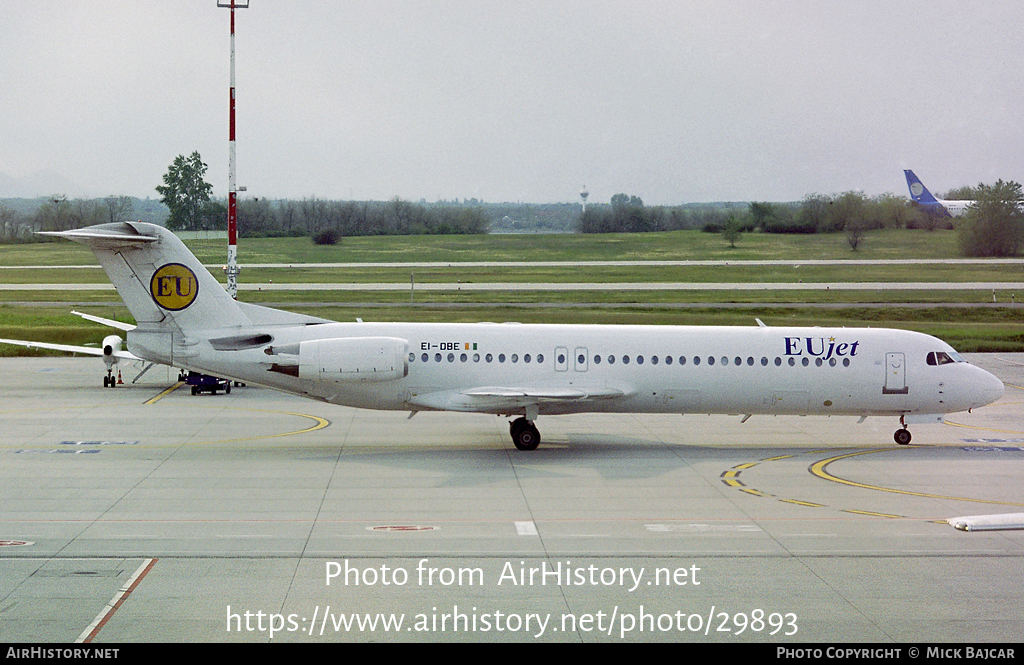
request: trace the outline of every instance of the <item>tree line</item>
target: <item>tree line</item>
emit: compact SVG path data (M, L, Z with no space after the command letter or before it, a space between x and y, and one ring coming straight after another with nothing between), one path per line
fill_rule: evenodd
M309 236L321 244L333 244L342 236L438 234L474 234L487 232L487 218L475 207L415 204L397 197L387 202L334 201L313 197L299 201L258 199L242 200L236 205L238 235L245 237ZM227 206L210 198L212 186L203 179L207 168L197 151L188 157L179 154L163 177L164 184L155 188L170 212L166 227L171 230L211 230L226 228Z
M61 194L43 199L36 205L31 206L31 212L25 212L6 202L0 202L0 242L34 242L40 239L33 234L37 231L62 231L87 226L132 218L136 210L136 199L125 196L111 196L100 199L70 199Z
M830 195L813 194L796 203L691 204L678 206L645 206L641 197L619 193L607 204L590 204L579 215L575 230L584 233L635 233L695 229L722 234L733 246L743 232L788 233L844 233L853 251L857 249L865 233L879 229L954 228L954 219L890 193L871 198L857 191ZM463 202L414 203L397 197L389 201L334 201L314 197L296 200L243 199L237 203L238 234L244 237L309 236L319 243L336 243L342 236L487 233L490 228L517 231L516 218L532 207L521 204L487 204L474 200ZM1014 256L1024 247L1024 196L1018 183L998 181L996 185L952 190L945 198L977 201L956 223L962 252L970 256ZM0 242L32 239L32 231L59 231L106 222L136 219L133 198L125 197L72 201L58 195L42 202L30 219L0 201ZM165 226L172 230L217 230L227 228L227 202L211 198L212 186L203 179L207 168L197 151L188 157L178 156L163 177L164 184L155 188L169 211ZM529 214L534 229L552 228L574 205L557 204Z
M247 237L307 236L331 243L344 236L438 234L478 234L487 232L493 216L480 204L448 202L428 204L411 202L396 198L386 202L370 201L334 201L318 198L308 198L301 200L254 199L238 200L237 217L239 236ZM175 219L161 203L117 196L100 199L69 199L62 195L34 201L0 202L0 242L36 242L41 239L33 234L38 231L61 231L104 223L140 219L162 224L175 231L225 230L227 221L227 205L225 199L210 199L193 208L189 215Z
M308 236L322 242L346 236L440 234L478 234L487 232L489 220L478 206L453 204L432 204L414 203L398 198L386 202L368 201L334 201L318 198L306 198L300 201L290 200L247 199L238 202L237 214L239 235L247 237Z
M613 197L610 206L589 206L581 216L577 231L587 233L670 231L682 229L698 229L721 234L733 247L743 232L760 231L766 233L844 233L852 250L857 250L866 233L882 229L956 229L961 252L967 256L1016 256L1024 246L1024 195L1021 184L999 180L995 185L980 184L976 187L963 187L945 194L946 199L975 201L965 214L956 219L939 211L891 194L870 198L857 191L831 195L811 194L798 203L755 202L748 204L693 207L645 207L640 197L618 194Z
M869 198L858 191L832 195L813 194L796 203L693 204L671 207L659 206L647 207L639 197L620 194L613 196L610 205L589 205L580 219L577 231L586 233L669 231L695 229L716 233L723 231L729 224L738 225L742 231L760 230L769 233L832 233L854 228L866 230L889 228L952 228L952 224L904 198L890 194Z

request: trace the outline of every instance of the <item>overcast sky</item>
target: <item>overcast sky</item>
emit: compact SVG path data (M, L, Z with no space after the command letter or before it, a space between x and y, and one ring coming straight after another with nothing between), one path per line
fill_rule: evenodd
M1024 1L770 0L358 0L317 2L253 0L236 15L238 181L251 198L460 199L537 202L576 201L584 184L598 203L621 191L655 204L729 200L797 201L810 193L907 193L901 169L912 168L933 191L1003 179L1024 182ZM48 172L65 179L68 196L123 194L159 198L154 189L176 155L200 151L217 195L226 198L228 150L229 12L210 0L0 0L0 197Z

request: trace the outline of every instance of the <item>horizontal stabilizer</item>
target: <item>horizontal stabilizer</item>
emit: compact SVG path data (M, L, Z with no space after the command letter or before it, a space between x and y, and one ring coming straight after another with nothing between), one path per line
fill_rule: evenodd
M58 232L37 232L41 235L60 237L103 249L115 249L121 247L146 244L156 242L159 236L142 233L126 221Z
M73 310L71 313L90 321L125 331L131 331L135 329L135 325L122 322L84 313L78 312Z

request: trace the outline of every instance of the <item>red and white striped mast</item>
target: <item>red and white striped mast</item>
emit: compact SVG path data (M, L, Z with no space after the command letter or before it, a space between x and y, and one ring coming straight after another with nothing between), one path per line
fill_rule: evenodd
M231 0L227 4L218 0L218 7L230 8L230 87L229 110L229 159L228 224L228 235L227 290L231 298L237 298L237 277L240 270L237 264L237 187L236 176L235 95L235 10L248 8L248 0L241 2Z

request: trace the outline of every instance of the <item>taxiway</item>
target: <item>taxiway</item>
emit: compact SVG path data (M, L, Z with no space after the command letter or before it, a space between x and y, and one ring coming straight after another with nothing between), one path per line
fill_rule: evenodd
M1007 383L1006 396L982 410L948 416L946 425L917 425L911 447L892 445L890 419L763 417L749 419L700 415L588 415L543 418L544 444L532 453L513 449L506 420L485 415L369 412L303 400L254 386L211 397L173 389L177 372L153 369L137 385L101 388L102 363L90 358L0 359L0 642L287 641L750 641L787 643L825 641L1018 641L1024 616L1024 531L959 532L943 521L959 515L1024 512L1024 424L1024 353L969 356Z

